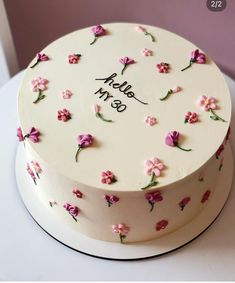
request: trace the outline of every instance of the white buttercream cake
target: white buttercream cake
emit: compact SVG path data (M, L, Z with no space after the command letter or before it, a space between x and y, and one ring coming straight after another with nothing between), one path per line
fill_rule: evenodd
M42 208L50 207L49 213L56 214L64 225L69 225L80 233L99 240L109 241L132 242L150 240L174 231L189 222L201 212L210 200L223 167L223 150L227 142L231 111L231 104L229 91L222 74L211 58L192 43L171 32L151 26L126 23L114 23L82 29L71 33L55 41L38 53L27 68L19 90L18 101L18 109L20 126L17 131L18 139L24 143L28 162L24 165L33 188L37 192Z

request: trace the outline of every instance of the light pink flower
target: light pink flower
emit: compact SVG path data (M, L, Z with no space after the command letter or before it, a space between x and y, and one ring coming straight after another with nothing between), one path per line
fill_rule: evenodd
M168 221L164 219L160 221L156 224L156 230L159 231L166 228L168 224Z
M36 92L41 91L43 91L47 89L47 86L48 80L41 77L37 77L35 78L31 81L32 91Z
M117 181L115 175L109 170L101 172L101 182L105 184L111 184Z
M171 89L172 91L172 93L176 93L182 90L183 89L179 86L176 86Z
M122 234L127 235L130 229L129 228L129 227L124 224L120 224L122 223L118 224L112 225L112 229L113 233L118 234Z
M80 191L75 187L74 189L73 187L72 193L78 198L82 198L83 197L83 193Z
M81 54L71 54L69 55L68 56L68 62L71 64L77 64L79 60L79 59L81 56Z
M156 66L160 74L161 73L168 73L170 68L170 65L167 63L162 62L156 65Z
M161 171L165 168L164 164L157 158L155 157L150 160L146 160L144 164L145 166L145 174L150 176L151 175L154 173L156 176L160 176L161 175Z
M213 97L208 97L204 95L200 96L197 102L198 105L205 111L209 111L211 109L213 110L217 108L216 103L216 99Z
M62 91L61 95L63 99L70 99L72 95L72 92L69 90L66 90Z
M151 116L147 116L145 119L145 123L150 126L152 126L156 124L157 123L157 119L155 117Z
M141 50L141 54L144 56L152 56L153 55L153 51L149 50L151 49L144 48Z
M101 107L97 104L94 104L92 107L92 109L95 114L100 112Z
M186 123L190 123L190 124L198 122L198 114L194 112L188 112L185 114L185 118L184 122Z
M27 163L27 169L26 167L27 171L31 177L34 182L35 186L36 184L36 177L34 173L30 167L29 163Z
M17 130L17 135L18 139L20 142L24 140L24 139L21 127L18 127Z
M123 70L122 68L121 74L123 75L124 72L128 65L133 64L136 62L132 59L126 56L121 58L120 57L119 62L124 65Z
M57 111L57 119L61 121L65 122L71 119L71 114L67 109L64 109Z
M140 26L136 26L135 29L137 32L145 32L146 30L144 27Z
M32 160L31 163L34 169L37 174L41 174L42 172L42 170L38 162L34 160Z

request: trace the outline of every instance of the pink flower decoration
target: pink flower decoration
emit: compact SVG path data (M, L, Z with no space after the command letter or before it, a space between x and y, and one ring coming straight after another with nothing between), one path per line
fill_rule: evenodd
M161 175L161 171L165 168L164 164L157 158L155 157L150 160L146 160L144 164L145 168L145 174L151 176L151 180L150 180L149 184L142 188L140 189L144 190L151 187L155 186L159 183L156 181L156 177L158 177Z
M64 204L63 206L73 218L76 222L77 222L76 216L77 217L79 213L79 208L76 206L74 206L68 203Z
M132 59L128 57L123 57L119 59L119 62L124 65L123 70L122 68L121 74L123 75L124 72L128 65L133 64L136 62Z
M201 201L201 203L204 203L208 200L211 193L210 189L209 191L208 189L203 195Z
M151 49L144 48L141 50L141 54L144 56L152 56L153 55L153 51L149 50Z
M97 104L94 104L92 107L93 112L95 113L96 117L102 120L102 121L109 122L113 122L113 121L109 119L105 119L101 113L100 112L101 107Z
M181 209L181 211L183 211L185 206L191 201L191 198L190 197L186 197L184 198L179 202L179 206Z
M104 195L104 200L108 203L108 207L112 207L110 206L118 202L119 201L119 197L118 197L114 195Z
M193 149L186 149L181 147L178 142L179 141L180 133L176 131L172 131L168 133L165 138L165 144L172 147L178 147L180 149L184 151L190 151Z
M49 59L49 58L46 54L42 53L37 53L36 56L36 63L35 63L29 68L34 68L39 62L44 61L48 61Z
M71 119L71 114L67 109L64 109L57 111L57 119L61 121L65 122Z
M219 120L223 122L227 122L226 121L217 115L214 111L217 107L216 102L217 102L215 98L213 97L208 97L204 95L200 96L197 102L198 105L205 111L209 111L212 115L209 117L214 120Z
M224 150L224 146L222 143L216 152L215 156L216 154L216 159L219 159L219 157Z
M72 92L69 90L64 90L66 91L62 91L61 95L63 99L70 99L72 95Z
M26 137L30 139L33 143L35 143L39 142L39 138L40 134L39 130L35 129L37 128L32 127L29 131L29 133L23 138L25 139Z
M156 225L156 230L159 231L166 228L168 224L168 221L163 219L164 220L159 221Z
M124 238L125 239L129 232L130 228L124 224L120 224L122 223L118 224L112 225L112 229L113 233L118 234L120 238L120 242L123 243Z
M184 123L190 123L190 124L198 122L198 117L197 113L193 112L188 112L185 114L185 118Z
M109 170L101 172L101 182L104 184L111 184L117 181L117 180L114 174Z
M229 126L225 139L225 145L229 139L231 132L231 127Z
M160 191L156 191L154 192L150 192L145 194L145 199L147 200L151 207L150 212L152 211L156 202L159 202L163 200L163 198Z
M34 173L30 167L29 163L27 163L27 169L26 167L27 171L31 177L34 182L35 185L37 185L36 182L36 178Z
M35 104L41 100L45 98L45 95L42 94L42 90L43 91L47 89L47 86L48 80L45 79L40 77L38 77L34 78L31 82L32 90L34 92L38 92L38 96L36 100L33 103Z
M158 67L159 73L168 73L170 68L170 65L167 63L162 62L156 65L157 69Z
M83 135L78 135L77 139L78 147L77 151L76 152L75 159L77 163L78 157L78 155L80 151L84 148L88 147L92 145L94 140L93 136L89 134L81 134Z
M145 123L150 126L152 126L156 124L157 123L157 119L155 117L151 116L147 116L145 119Z
M176 93L182 90L183 89L179 86L175 86L174 88L169 90L165 96L159 99L162 101L168 98L172 93Z
M19 142L23 141L24 139L21 127L18 127L17 130L17 135Z
M73 187L72 193L78 198L82 198L83 197L83 193L80 191L75 187L74 189Z
M91 30L94 35L94 40L89 44L91 45L95 43L98 37L102 36L106 34L106 30L100 25L97 25L93 27L92 28Z
M201 64L205 64L206 62L206 57L204 53L199 52L199 49L197 49L191 52L191 58L189 62L189 65L182 69L181 71L183 71L191 67L193 63Z
M38 162L34 160L30 162L32 163L31 164L35 171L38 178L40 179L39 173L40 175L42 172L42 170Z
M81 56L81 54L70 54L72 55L68 55L68 62L71 64L77 64Z
M147 29L141 26L136 26L135 29L137 32L142 32L145 34L143 35L150 36L153 43L154 41L155 43L155 37L150 33L146 30Z

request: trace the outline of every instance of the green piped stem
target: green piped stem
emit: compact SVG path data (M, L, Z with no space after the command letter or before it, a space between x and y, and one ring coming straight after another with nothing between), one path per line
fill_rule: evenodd
M226 121L217 115L213 110L214 109L211 109L209 110L212 115L211 117L210 115L210 118L216 121L221 120L219 121L225 122L226 122Z
M122 76L124 72L128 65L129 64L124 64L124 66L121 72Z
M106 122L114 122L111 120L107 119L106 120L100 112L97 112L96 114L96 118L97 117L103 121Z
M123 243L123 241L126 237L127 236L120 233L119 235L120 239L120 243Z
M41 60L37 60L31 67L30 65L30 68L34 68L40 61Z
M92 45L96 42L97 38L95 35L94 40L89 44Z
M163 101L169 97L169 96L174 92L170 89L167 93L163 98L160 98L161 101Z
M78 157L79 153L82 149L80 145L79 145L77 150L76 153L75 157L75 161L78 162Z
M182 69L181 71L184 71L192 66L193 62L191 59L189 65Z
M150 33L146 31L143 33L147 36L150 36L152 40L152 42L155 42L155 37Z
M192 149L186 149L181 147L180 145L176 144L175 145L176 147L184 151L188 151L186 152L192 151Z
M149 184L142 188L141 189L141 190L145 190L152 187L157 185L158 183L159 182L155 181L156 176L155 173L152 173L151 179L149 183Z
M39 90L38 93L38 97L37 98L33 103L35 104L39 102L41 100L45 98L45 95L43 95L41 90Z

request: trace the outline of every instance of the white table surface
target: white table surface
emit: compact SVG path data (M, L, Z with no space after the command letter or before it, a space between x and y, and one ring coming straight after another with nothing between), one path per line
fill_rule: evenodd
M22 71L0 89L0 207L0 280L79 280L103 281L142 280L148 281L189 280L235 280L235 191L234 184L229 198L222 212L213 225L197 239L179 250L160 257L144 260L124 262L99 259L84 255L66 247L52 238L41 229L34 221L26 210L21 200L17 189L14 172L15 153L17 146L16 132L17 122L16 99L17 89L23 74ZM235 109L235 82L226 76L231 91L233 103L233 109ZM235 116L233 112L232 131L230 142L234 153L235 145Z

